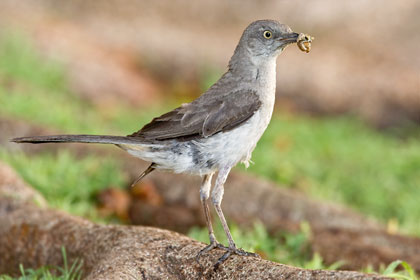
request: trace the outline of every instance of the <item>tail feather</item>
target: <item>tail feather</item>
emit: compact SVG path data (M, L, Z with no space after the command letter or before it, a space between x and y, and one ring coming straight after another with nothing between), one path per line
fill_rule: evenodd
M14 138L10 140L11 142L22 143L31 143L35 144L44 143L91 143L114 144L138 144L142 143L141 139L134 137L120 136L98 135L50 135L48 136L34 136Z

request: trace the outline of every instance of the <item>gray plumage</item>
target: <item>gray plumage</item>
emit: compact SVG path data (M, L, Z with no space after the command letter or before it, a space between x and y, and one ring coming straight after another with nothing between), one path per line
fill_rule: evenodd
M140 137L146 140L189 139L206 138L218 132L231 130L246 121L262 106L258 96L255 90L240 90L228 92L221 90L215 87L209 89L206 93L192 102L182 106L153 120L139 131L128 136L131 137Z
M20 143L74 142L114 144L135 156L151 162L151 166L139 177L141 178L154 169L168 170L177 173L188 173L202 175L204 179L200 191L200 195L209 231L210 244L200 252L198 256L214 248L222 248L227 251L219 260L216 266L223 262L230 254L252 255L236 248L220 206L223 195L223 186L230 171L239 161L248 165L251 154L270 121L274 105L276 78L276 59L286 46L297 41L298 35L287 26L271 20L262 20L251 23L245 30L228 65L228 70L217 82L198 98L154 119L139 131L125 137L117 136L67 135L24 137L11 140ZM212 194L212 201L229 241L229 248L219 244L214 235L207 203L210 193L212 176L218 171Z

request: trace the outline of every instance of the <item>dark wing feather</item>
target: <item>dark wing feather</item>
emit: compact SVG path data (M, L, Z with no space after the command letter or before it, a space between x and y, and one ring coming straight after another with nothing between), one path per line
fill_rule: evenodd
M221 131L226 131L235 128L250 118L261 105L261 103L255 91L236 91L225 95L213 96L206 93L191 103L185 104L159 117L155 118L148 124L144 126L141 130L128 136L139 137L149 140L162 140L179 138L202 137L207 137L212 135Z

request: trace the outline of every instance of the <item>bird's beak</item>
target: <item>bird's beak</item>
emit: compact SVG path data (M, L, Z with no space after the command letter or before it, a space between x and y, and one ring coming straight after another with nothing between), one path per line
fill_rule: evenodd
M290 33L283 36L284 37L279 38L279 42L280 41L283 43L287 44L296 43L299 36L299 33Z

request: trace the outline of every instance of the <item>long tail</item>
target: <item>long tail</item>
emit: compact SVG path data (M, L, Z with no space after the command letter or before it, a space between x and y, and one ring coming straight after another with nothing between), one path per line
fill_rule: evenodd
M20 143L31 143L35 144L46 143L93 143L110 144L114 144L124 149L124 144L133 145L137 145L142 144L141 138L136 137L120 136L98 135L51 135L47 136L34 136L14 138L9 141ZM155 165L153 162L136 180L132 185L133 186L148 174L155 169Z
M35 144L44 143L69 143L67 142L76 143L90 143L113 144L138 144L142 143L141 139L134 137L120 136L98 135L51 135L47 136L34 136L14 138L9 141L20 143L31 143Z

